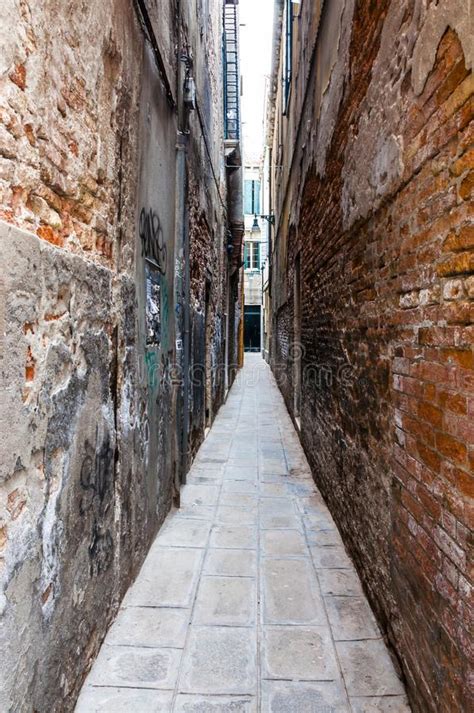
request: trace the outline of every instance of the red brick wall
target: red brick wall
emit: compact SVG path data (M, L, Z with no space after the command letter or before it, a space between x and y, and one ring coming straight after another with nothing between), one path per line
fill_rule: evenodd
M470 525L472 521L474 430L473 354L474 242L471 195L474 178L472 73L467 72L462 48L456 33L448 28L438 46L435 63L421 94L416 96L405 62L398 121L403 170L397 182L367 214L346 227L343 204L343 184L350 170L356 179L359 166L345 164L348 138L356 126L361 102L368 89L389 2L357 4L352 24L350 76L339 110L323 179L310 169L304 184L301 209L296 218L298 240L290 239L288 249L288 301L274 317L274 367L283 361L289 374L293 365L283 354L282 343L292 339L292 321L281 336L280 314L292 312L292 255L301 248L303 369L302 440L318 483L340 527L377 614L401 662L414 710L422 712L451 713L469 710L467 684L472 643L468 634L472 619L472 585L469 577ZM279 378L290 411L293 406L292 380ZM413 15L409 8L402 22L409 23ZM373 140L378 138L375 122Z

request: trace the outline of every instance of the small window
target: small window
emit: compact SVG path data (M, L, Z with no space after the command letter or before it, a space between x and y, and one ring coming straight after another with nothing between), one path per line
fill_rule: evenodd
M255 215L260 213L260 181L256 180L244 180L244 213L248 215Z
M244 266L246 270L260 270L260 242L250 241L246 241L244 247Z

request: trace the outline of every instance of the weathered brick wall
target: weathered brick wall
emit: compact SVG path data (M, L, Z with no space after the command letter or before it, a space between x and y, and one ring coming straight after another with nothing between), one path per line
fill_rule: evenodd
M346 61L332 67L325 94L318 94L316 73L309 70L309 85L300 134L293 137L297 155L285 200L286 183L278 197L281 241L276 244L275 267L286 286L275 291L274 366L282 358L294 330L290 319L287 332L280 335L282 311L293 314L292 256L301 249L303 378L301 437L317 481L337 521L383 627L400 660L414 710L452 713L469 709L470 631L472 624L472 583L470 572L473 478L473 307L474 235L472 221L473 143L472 50L467 9L459 2L422 4L409 2L349 3L341 3L340 53L344 53L344 32L348 38ZM327 9L321 14L318 43L335 43ZM293 386L288 378L282 390L289 408L293 409ZM297 227L285 242L287 224Z
M47 9L39 4L18 3L8 0L2 7L2 89L0 102L1 120L0 202L2 206L2 218L37 235L47 241L105 265L111 265L113 251L118 246L112 238L117 228L117 214L111 207L117 205L120 186L117 176L120 171L125 172L123 183L130 183L130 173L135 165L136 138L130 130L129 120L136 114L141 45L136 40L125 46L122 39L131 32L130 13L123 9L124 3L103 3L91 14L86 6L67 8L56 2ZM112 4L117 15L112 23Z

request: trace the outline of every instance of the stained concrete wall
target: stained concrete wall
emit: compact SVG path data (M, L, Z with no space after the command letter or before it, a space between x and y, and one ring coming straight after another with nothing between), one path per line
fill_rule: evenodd
M0 249L3 263L0 279L1 364L0 523L0 647L3 654L0 675L0 710L44 713L72 710L78 690L126 589L136 573L152 539L177 494L183 460L182 423L183 376L181 372L184 253L177 225L176 143L178 120L176 108L170 105L151 48L131 3L115 0L92 4L12 2L2 3L0 24L4 48L0 60ZM191 116L183 191L191 252L199 269L192 267L192 310L201 316L208 292L208 338L204 340L204 380L211 383L212 419L224 397L224 372L209 369L224 356L223 312L226 301L225 192L222 151L221 2L207 2L205 16L192 4L182 4L179 23L177 2L147 4L172 91L179 100L178 36L184 37L192 51L198 98L217 179L213 177L197 114ZM193 451L204 437L206 403L203 389L195 394L193 409L200 414L183 449ZM156 266L149 270L150 234ZM202 339L202 325L196 321L196 335Z
M469 525L472 515L472 298L472 222L469 204L472 199L472 16L468 3L414 1L365 3L342 1L300 4L294 24L293 70L288 111L283 113L282 86L275 80L270 113L269 140L273 153L273 185L277 224L272 270L272 365L290 411L301 418L301 438L317 482L332 511L362 577L367 592L406 678L414 711L461 712L469 708L469 629L472 624ZM275 76L280 77L284 48L277 34ZM300 319L295 291L297 264L300 268ZM295 412L299 368L301 377L300 413Z

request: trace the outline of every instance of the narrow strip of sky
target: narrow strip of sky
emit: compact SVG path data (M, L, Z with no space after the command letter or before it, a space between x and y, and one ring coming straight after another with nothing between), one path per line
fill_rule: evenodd
M263 153L264 137L264 115L266 86L271 68L271 56L274 0L240 0L240 56L243 92L241 105L242 109L242 127L244 160L246 164L259 161Z

